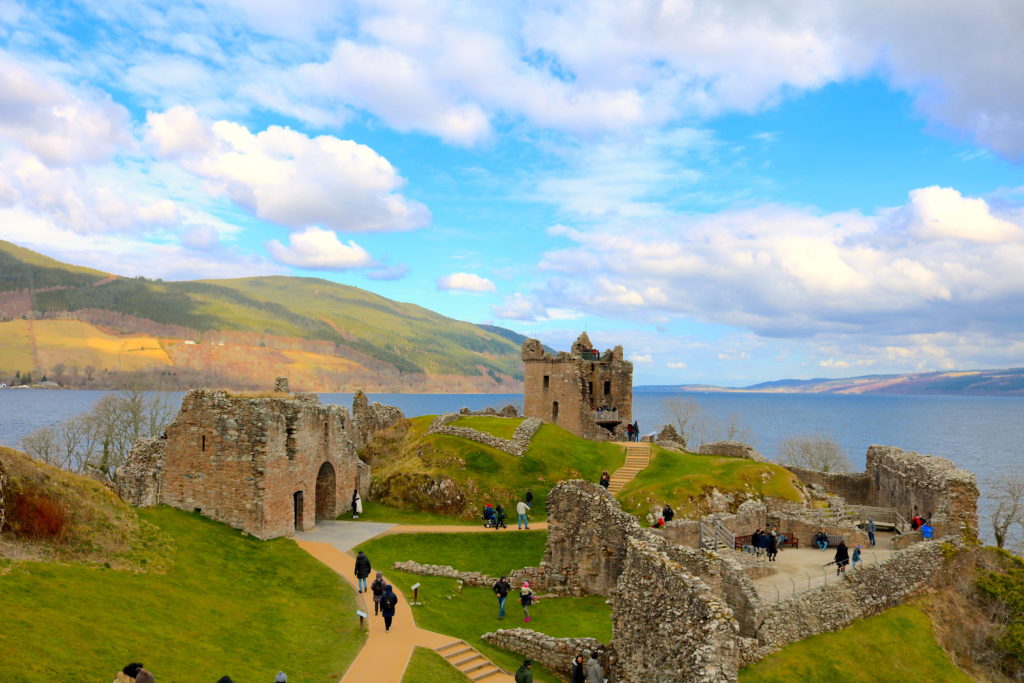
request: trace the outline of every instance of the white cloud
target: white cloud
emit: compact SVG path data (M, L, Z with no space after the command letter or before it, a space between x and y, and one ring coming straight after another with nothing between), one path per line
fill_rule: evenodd
M675 362L668 362L667 367L674 369L683 369L687 367L687 362L677 361Z
M193 157L200 156L214 145L214 140L210 125L201 119L194 108L180 105L171 108L162 113L147 112L146 121L145 140L159 158L172 159L187 156Z
M346 245L340 241L334 231L312 226L303 231L291 234L289 247L284 246L277 240L271 241L266 245L273 259L279 263L307 269L342 270L371 266L373 261L369 253L351 239Z
M488 279L472 273L461 272L457 272L444 276L438 277L436 281L437 290L453 290L475 292L490 292L495 291L496 287L492 281Z
M530 322L547 318L547 309L533 297L517 292L512 295L506 297L501 305L493 305L492 310L496 317L504 319Z
M1024 231L1021 227L1009 221L993 216L985 200L978 198L964 198L956 189L933 186L915 190L910 193L910 217L908 229L915 237L923 240L934 239L947 239L996 243L1021 241Z
M653 363L653 356L650 354L634 354L630 356L629 355L629 359L637 363Z

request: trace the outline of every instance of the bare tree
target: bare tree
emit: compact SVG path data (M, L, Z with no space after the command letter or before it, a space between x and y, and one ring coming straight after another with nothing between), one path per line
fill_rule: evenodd
M693 399L669 398L662 403L671 416L677 430L684 438L686 444L695 450L705 443L724 440L751 443L753 437L749 429L743 424L740 416L736 413L731 413L723 420L717 420L705 413L701 405Z
M989 495L997 505L991 515L991 523L997 547L1004 548L1014 524L1024 528L1024 477L1015 472L1005 472L999 477L989 482L988 491Z
M834 439L826 435L820 434L790 437L782 442L779 447L782 463L789 465L825 472L840 472L849 471L850 464L845 452Z
M32 431L21 439L21 447L30 457L59 467L61 460L59 453L60 450L58 432L54 426L46 426Z

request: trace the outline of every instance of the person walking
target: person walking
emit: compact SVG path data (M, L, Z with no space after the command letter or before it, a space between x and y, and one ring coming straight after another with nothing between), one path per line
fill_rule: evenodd
M287 683L287 675L283 671L279 671L275 678L275 683Z
M640 433L638 425L638 421L634 421L632 426L633 434L633 441L638 442L640 441Z
M520 593L520 601L524 614L524 622L530 622L531 618L529 613L529 609L533 602L534 598L532 591L529 586L529 582L524 581Z
M495 517L494 528L497 530L502 528L506 528L506 514L501 504L498 504L495 510Z
M929 520L922 520L921 528L922 537L924 540L929 541L933 539L934 530Z
M532 659L525 659L515 674L515 683L533 683L533 678L531 669L532 667Z
M386 632L389 632L391 627L393 618L395 614L395 609L398 602L398 597L393 591L393 587L389 584L385 586L385 591L381 599L380 605L381 609L381 613L384 619Z
M662 511L662 517L666 523L671 522L675 515L674 511L668 503L666 503Z
M603 471L600 478L599 484L606 489L608 489L610 484L610 476L608 471Z
M836 551L834 559L837 569L836 571L837 575L845 573L846 566L848 565L850 560L848 547L842 539L836 547Z
M358 592L363 594L367 589L367 580L372 568L369 558L360 549L355 560L355 574L357 581Z
M778 536L774 533L767 536L767 544L766 552L769 562L774 562L778 553Z
M767 530L762 530L759 540L761 552L766 555L768 549L771 536Z
M627 437L627 441L632 442L634 439L633 425L631 423L627 423L626 431Z
M586 662L583 655L581 654L574 657L571 673L571 683L587 683L586 678L586 669L585 671Z
M868 535L870 546L876 546L875 536L876 530L876 526L872 518L873 517L868 517L867 520L866 527L865 527Z
M358 490L354 490L351 502L351 507L352 511L353 519L358 519L360 514L362 513L362 505L361 498L358 492Z
M505 615L505 606L508 595L511 589L511 585L507 582L507 577L503 576L492 586L492 591L496 594L498 602L499 610L498 618L503 619Z
M524 502L526 503L528 508L532 509L532 505L534 497L532 490L527 490L524 498Z
M604 673L598 658L598 654L595 650L592 654L586 665L587 671L587 679L588 683L604 683Z
M517 528L521 529L525 527L528 531L529 528L527 515L529 508L525 501L521 500L517 504L517 511L518 517Z
M375 581L371 584L370 589L373 595L374 609L375 616L380 613L380 602L384 593L385 588L385 584L382 573L383 572L377 571Z
M862 562L861 553L861 545L857 544L855 547L852 554L852 568L856 569L858 565Z

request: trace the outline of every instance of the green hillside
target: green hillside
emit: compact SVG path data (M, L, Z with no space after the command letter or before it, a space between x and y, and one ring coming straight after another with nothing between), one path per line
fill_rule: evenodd
M83 287L102 280L108 277L106 273L82 267L68 265L6 241L0 239L0 292L16 291L31 288L35 290L56 287Z

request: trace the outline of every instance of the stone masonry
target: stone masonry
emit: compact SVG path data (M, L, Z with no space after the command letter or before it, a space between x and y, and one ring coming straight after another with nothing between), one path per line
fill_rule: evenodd
M366 439L366 431L385 423L351 420L346 409L334 405L323 406L315 395L283 395L279 398L246 398L201 388L185 394L180 412L161 438L138 441L118 476L118 494L136 506L167 505L189 511L195 511L263 539L292 535L297 530L312 529L317 519L333 519L348 506L354 488L365 496L369 486L369 467L357 459L355 443ZM391 418L400 419L401 413L387 413Z
M569 352L559 352L556 356L546 353L538 339L528 339L523 343L521 355L525 366L524 395L524 415L557 424L580 437L598 440L624 437L626 424L632 420L632 363L624 359L622 346L618 346L601 354L594 349L585 331L579 336ZM608 408L606 412L598 412L598 408Z
M739 442L729 441L721 441L701 445L698 452L703 455L711 455L742 458L749 459L758 462L767 462L769 461L750 445Z
M514 629L504 629L484 634L482 639L498 647L520 653L534 661L542 664L551 670L567 677L571 674L572 663L576 655L586 652L597 652L604 672L609 672L610 664L607 646L592 638L557 638L528 629L518 628Z
M464 416L460 413L447 413L436 417L428 428L426 434L444 434L463 438L481 443L518 457L524 456L533 437L542 424L542 420L535 418L527 418L516 428L511 439L504 439L483 431L461 426L454 426L450 424Z

